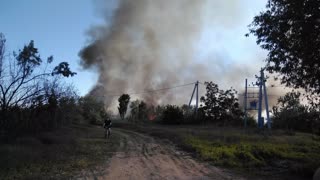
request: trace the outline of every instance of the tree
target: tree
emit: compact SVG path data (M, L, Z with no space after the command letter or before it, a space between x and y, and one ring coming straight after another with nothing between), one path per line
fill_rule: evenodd
M314 132L319 133L319 115L320 115L319 111L315 109L311 106L302 105L300 100L301 96L301 93L293 91L286 93L283 97L279 97L277 106L273 106L273 123L276 128L281 128L285 129L289 132L296 130L308 132Z
M85 119L86 120L90 122L88 123L95 124L102 124L103 121L107 114L104 107L105 107L103 102L98 100L93 96L87 95L89 96L81 97L79 100L79 104L82 111L83 116Z
M186 104L183 104L181 107L182 113L183 111L184 120L183 124L197 124L204 123L205 121L205 117L203 115L203 109L201 105L200 104L200 109L199 107L197 113L195 107L196 106L190 106Z
M134 123L146 121L147 119L152 120L153 120L158 117L159 113L160 113L158 107L150 106L148 107L146 103L144 101L136 100L130 103L130 110L131 108L130 115L130 119L128 119L134 122Z
M166 105L164 108L162 118L162 122L165 124L179 124L183 122L184 118L183 112L181 108L177 106L171 105Z
M217 123L221 123L226 124L227 121L233 121L234 124L234 120L238 120L239 123L240 121L239 120L242 116L243 114L239 106L238 100L235 96L236 92L235 89L229 89L225 91L221 90L219 90L218 85L212 82L205 82L207 92L206 93L204 97L203 95L200 99L204 104L204 106L200 108L205 114L206 117L216 122Z
M222 110L219 105L219 90L218 85L212 82L205 82L207 93L206 91L205 98L203 95L200 99L200 101L204 103L204 105L203 109L205 113L206 116L213 119L220 119Z
M57 75L61 75L67 77L75 75L76 73L71 71L68 63L62 62L55 67L52 71L48 70L49 64L51 64L53 60L53 56L48 57L46 62L43 61L34 45L34 41L32 41L21 50L17 53L13 52L13 55L4 55L5 39L3 35L0 35L0 47L1 51L0 56L0 73L0 115L2 120L1 123L6 120L6 113L10 108L15 107L27 107L31 106L33 101L37 99L40 99L46 95L46 86L50 80L49 76L50 77L57 77Z
M143 121L147 119L147 110L148 112L147 104L143 101L141 101L138 106L138 119L141 121Z
M278 99L278 105L273 107L273 123L276 128L283 128L291 132L293 129L302 130L310 129L310 125L308 117L308 108L300 103L300 99L301 93L292 91L287 93L283 96Z
M118 106L119 113L121 118L124 119L125 115L126 114L128 105L130 101L130 96L128 94L124 94L120 96L118 100L119 102L119 108Z
M135 124L137 119L138 119L139 107L140 101L138 100L134 100L136 101L132 101L130 104L130 109L131 109L130 113L131 115L130 120L134 122Z
M257 44L269 52L266 66L267 70L271 73L276 72L281 74L281 81L282 83L295 88L303 88L309 92L319 94L320 92L320 10L320 0L268 0L265 11L261 12L258 16L255 16L253 21L249 28L250 33L257 37Z

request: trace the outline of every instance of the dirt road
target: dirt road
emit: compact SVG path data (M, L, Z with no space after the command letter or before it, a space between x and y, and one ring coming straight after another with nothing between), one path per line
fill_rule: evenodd
M190 156L176 149L169 141L165 141L153 138L149 136L134 132L120 129L113 129L113 136L118 136L120 139L117 151L113 155L104 173L103 173L98 176L86 178L84 179L107 179L114 180L130 179L134 180L149 179L169 179L167 180L176 179L242 179L238 177L236 178L230 174L218 168L210 166L206 164L197 162Z

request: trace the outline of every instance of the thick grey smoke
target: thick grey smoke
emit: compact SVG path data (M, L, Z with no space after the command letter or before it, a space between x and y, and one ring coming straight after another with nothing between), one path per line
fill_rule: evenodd
M80 52L84 68L96 66L100 74L99 79L99 83L104 86L107 103L110 94L117 94L126 92L152 90L153 88L166 87L179 83L183 83L183 79L179 73L185 73L184 68L192 63L193 47L194 41L198 38L201 28L201 12L204 4L199 1L189 0L182 1L176 0L171 1L127 0L121 0L118 7L114 13L110 27L101 27L97 30L92 31L94 41ZM143 94L143 98L149 103L155 104L166 98L170 98L170 93L163 93L159 94Z
M115 9L110 14L110 8L102 8L104 12L105 25L93 28L89 30L90 43L79 52L83 68L95 68L99 73L98 83L91 93L94 95L103 97L109 107L116 107L118 96L111 96L124 93L139 92L189 83L197 80L204 81L213 81L225 88L233 86L237 88L242 87L245 77L252 76L260 69L257 64L243 65L232 63L226 64L227 55L214 55L202 59L197 56L197 46L206 22L210 21L210 25L230 29L234 28L241 20L244 8L237 0L155 0L119 0ZM177 104L188 103L193 87L178 89L156 93L137 94L133 97L144 99L148 104L172 103ZM98 2L99 7L108 6L108 3ZM200 92L205 90L201 87Z

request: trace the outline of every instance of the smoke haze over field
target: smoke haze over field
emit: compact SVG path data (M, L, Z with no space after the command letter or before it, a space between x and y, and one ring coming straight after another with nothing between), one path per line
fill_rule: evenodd
M99 81L90 93L96 96L103 96L107 106L116 107L118 97L112 96L124 93L137 92L169 87L197 81L213 81L223 88L234 87L238 89L244 87L244 79L258 73L261 66L261 61L265 58L265 54L258 52L252 52L252 58L245 61L236 61L223 50L221 40L225 36L220 36L221 32L233 32L241 22L250 23L244 20L245 4L241 4L236 0L217 0L213 1L207 0L177 0L163 1L141 0L118 0L113 8L102 8L110 6L106 2L95 1L97 6L102 12L105 24L90 29L88 34L90 41L79 53L84 68L96 69L99 74ZM164 103L182 104L188 102L192 91L192 86L177 88L170 91L162 91L158 93L137 94L132 99L139 98L144 100L148 103L153 105ZM208 42L208 37L204 35L209 26L212 31L210 38L215 39L216 43ZM200 94L203 95L205 88L200 88ZM251 49L244 46L242 50ZM207 48L213 44L214 48ZM243 60L244 56L237 59Z

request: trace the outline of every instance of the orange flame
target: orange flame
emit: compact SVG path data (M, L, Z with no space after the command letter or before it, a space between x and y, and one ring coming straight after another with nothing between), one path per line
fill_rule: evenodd
M152 121L156 118L156 115L152 114L149 114L148 117L149 120Z

